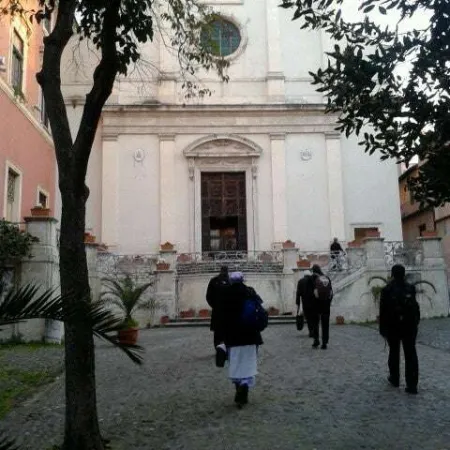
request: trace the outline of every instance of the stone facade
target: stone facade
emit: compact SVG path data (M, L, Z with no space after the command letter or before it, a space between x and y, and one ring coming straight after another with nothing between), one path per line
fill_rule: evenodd
M308 71L326 63L325 51L332 45L321 33L300 31L287 12L279 8L275 0L252 0L236 4L217 2L210 5L240 30L241 43L236 52L230 56L229 83L223 83L213 74L198 72L199 82L212 91L211 98L184 100L176 60L158 38L142 47L144 60L152 62L156 70L142 78L134 74L118 80L104 113L93 147L88 174L89 196L87 227L116 254L146 254L158 251L160 244L167 241L174 243L180 252L202 252L202 173L245 173L246 221L247 251L271 250L287 239L292 239L303 249L326 249L334 235L342 241L353 241L356 228L377 228L388 240L401 240L401 232L396 165L362 153L355 138L346 139L335 132L336 116L324 114L325 99L311 86ZM73 53L68 51L64 58L69 69L64 74L64 89L70 122L75 133L81 116L85 94L90 86L96 56L81 45L77 65L73 64Z
M40 88L36 80L36 72L40 69L42 55L41 51L42 41L45 31L42 24L30 21L28 17L17 15L13 17L2 15L0 27L0 190L0 216L12 222L22 222L32 208L39 203L50 209L55 209L56 163L52 139L49 130ZM28 8L38 9L38 1L27 2Z

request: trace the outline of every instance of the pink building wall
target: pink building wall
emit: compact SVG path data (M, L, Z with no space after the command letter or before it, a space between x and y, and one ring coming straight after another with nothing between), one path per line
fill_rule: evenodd
M0 217L5 216L7 162L19 171L21 175L20 215L19 220L30 215L30 209L36 205L38 197L38 187L49 194L48 205L54 211L55 199L55 189L56 161L51 136L41 121L41 97L40 88L35 77L41 65L41 53L43 34L42 25L24 18L4 16L0 20L0 56L5 57L5 62L0 73ZM25 99L20 99L15 95L11 85L12 59L12 37L15 29L23 39L24 45L23 83L22 89ZM36 8L37 2L27 1L28 8ZM0 1L1 6L5 1Z

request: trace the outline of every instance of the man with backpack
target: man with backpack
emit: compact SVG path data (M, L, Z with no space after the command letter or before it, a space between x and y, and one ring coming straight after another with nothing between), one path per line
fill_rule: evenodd
M322 349L326 349L329 341L329 329L330 307L333 296L332 284L330 278L324 274L319 265L313 265L312 270L312 280L314 297L311 312L313 331L313 335L314 341L312 347L317 349L320 345L319 334L319 322L321 326L322 338Z
M398 388L400 381L400 343L402 344L405 358L405 377L406 385L405 392L412 394L417 394L418 374L418 359L416 349L416 340L420 318L420 308L416 298L416 288L405 280L405 267L399 263L392 267L391 274L392 280L382 289L380 300L380 309L379 326L380 334L387 340L389 347L388 365L390 374L387 381L393 386Z

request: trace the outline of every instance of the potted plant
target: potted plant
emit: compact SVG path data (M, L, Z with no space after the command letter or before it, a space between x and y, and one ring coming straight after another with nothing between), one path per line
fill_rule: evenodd
M202 318L207 318L211 317L211 310L207 309L200 309L198 313L198 316Z
M165 243L160 245L161 250L164 251L172 251L174 250L174 246L173 244L169 242L165 242Z
M170 264L165 262L165 260L161 259L156 263L156 270L160 271L164 271L169 270L170 266Z
M345 320L344 316L336 316L336 324L339 325L343 325L345 324Z
M435 230L424 230L426 231L422 231L421 236L423 238L434 238L438 237L437 231Z
M180 312L180 318L191 318L195 317L195 310L191 308L192 309L181 311Z
M381 276L372 276L368 282L369 286L372 281L377 280L381 281L383 283L382 285L372 286L370 290L373 299L375 304L375 306L379 311L379 304L381 296L381 292L383 288L387 285L390 280L390 276L386 278ZM410 283L416 287L416 294L422 294L427 297L430 302L430 304L432 300L425 294L425 289L417 289L417 286L422 285L426 285L432 288L435 294L437 291L435 287L431 282L426 280L418 280ZM376 319L378 323L379 320L379 315L377 313Z
M85 232L84 235L84 243L95 243L96 237L89 232Z
M133 280L131 276L127 274L124 277L115 279L109 278L102 280L106 289L101 293L101 298L112 305L118 307L122 312L124 316L123 323L123 327L118 333L119 342L126 344L136 344L138 336L138 322L132 316L135 311L145 308L145 302L142 295L154 284L151 282L139 285Z
M309 260L305 259L302 259L297 261L297 267L300 268L306 268L306 269L310 268L311 265Z
M282 248L285 249L295 248L295 242L294 242L290 240L286 240L286 241L282 243Z
M31 216L34 217L50 217L50 209L48 208L46 208L39 204L40 205L37 205L31 209Z
M160 320L160 324L162 325L166 325L170 320L170 319L168 315L164 315L162 316L161 316Z

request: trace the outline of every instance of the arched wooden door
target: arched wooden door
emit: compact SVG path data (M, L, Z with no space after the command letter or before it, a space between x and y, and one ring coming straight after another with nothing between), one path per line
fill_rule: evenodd
M246 193L245 172L201 172L201 190L202 238L202 251L233 251L237 250L246 251L247 247Z

